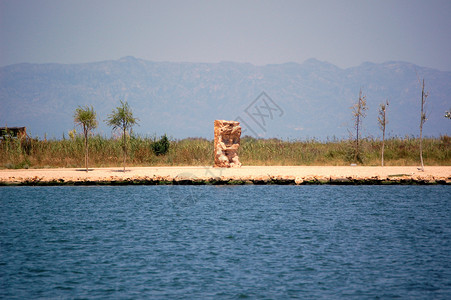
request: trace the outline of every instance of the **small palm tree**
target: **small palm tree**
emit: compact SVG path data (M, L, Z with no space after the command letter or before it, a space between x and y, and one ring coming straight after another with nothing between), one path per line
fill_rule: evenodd
M122 131L123 141L123 152L124 156L123 165L124 171L125 173L125 168L127 152L127 145L126 141L127 131L133 127L133 125L137 124L138 119L134 117L132 112L127 102L120 100L121 105L112 111L112 112L105 121L114 130L120 129Z
M83 128L83 132L85 140L85 162L86 172L88 172L88 138L89 132L97 127L98 123L96 117L96 113L92 106L88 106L82 107L79 106L75 111L74 118L75 123Z

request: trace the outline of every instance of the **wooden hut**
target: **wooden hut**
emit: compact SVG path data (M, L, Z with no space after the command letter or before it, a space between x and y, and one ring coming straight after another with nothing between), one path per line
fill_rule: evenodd
M18 138L20 139L27 138L28 136L26 132L26 127L0 127L0 138L3 139L10 137Z

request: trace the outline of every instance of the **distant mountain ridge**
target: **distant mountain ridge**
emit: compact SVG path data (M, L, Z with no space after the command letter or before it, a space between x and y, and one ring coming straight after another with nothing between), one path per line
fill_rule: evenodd
M330 63L310 59L301 64L291 63L257 66L247 63L224 62L216 63L189 63L155 62L129 57L125 57L118 60L78 64L16 64L0 68L0 126L25 126L32 135L60 137L74 128L73 117L74 110L80 105L93 105L98 114L100 126L97 132L108 136L112 131L102 122L121 99L128 101L135 114L140 120L140 126L134 128L136 133L144 135L161 135L165 133L175 138L194 137L213 138L213 121L218 118L242 121L244 134L265 137L292 138L296 139L337 137L346 138L352 130L351 106L357 100L360 88L367 99L369 110L363 122L365 136L381 136L377 124L377 112L379 105L389 99L388 117L389 123L387 129L391 136L418 135L421 89L417 77L424 78L429 95L427 103L428 118L423 131L427 136L451 135L451 122L443 117L445 111L451 109L451 73L418 66L406 62L364 63L356 67L342 69Z

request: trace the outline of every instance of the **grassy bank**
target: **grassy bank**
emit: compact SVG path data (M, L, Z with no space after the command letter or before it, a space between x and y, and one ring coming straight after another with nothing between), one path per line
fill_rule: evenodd
M241 162L246 165L348 165L353 162L354 153L352 142L345 140L323 142L315 140L301 141L286 141L275 139L256 139L244 136L241 141L241 146L239 152ZM78 135L74 139L50 140L40 140L34 139L21 141L16 139L1 141L0 146L0 168L39 168L62 167L84 167L84 139ZM213 141L192 138L171 141L168 154L158 156L153 153L151 145L155 141L151 138L133 137L129 140L129 146L127 166L178 166L187 165L206 166L213 165ZM385 142L385 166L409 166L419 165L419 139L411 137L390 139ZM89 141L89 167L105 167L118 166L122 164L122 148L120 140L110 139L99 136L92 136ZM451 165L451 138L446 135L439 138L431 138L423 139L423 157L426 165ZM371 166L380 165L380 155L382 142L374 139L363 139L361 146L361 164Z

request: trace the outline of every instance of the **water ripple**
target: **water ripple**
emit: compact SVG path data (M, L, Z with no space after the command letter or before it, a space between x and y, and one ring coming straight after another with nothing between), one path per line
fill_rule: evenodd
M33 298L266 298L424 298L449 299L451 295L451 205L448 186L219 186L142 186L66 187L0 187L0 298L16 299Z

